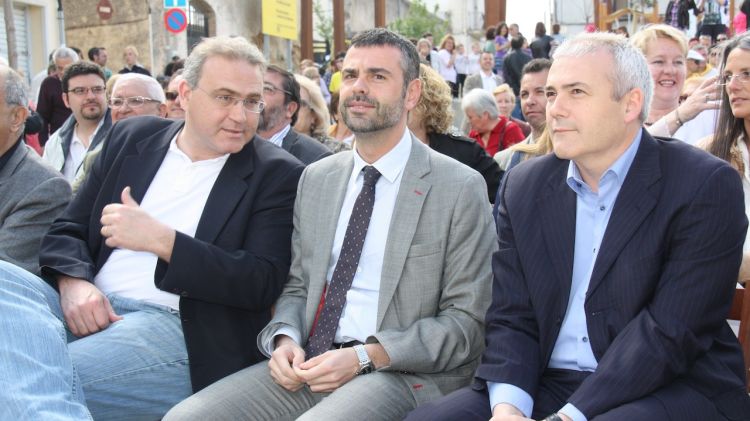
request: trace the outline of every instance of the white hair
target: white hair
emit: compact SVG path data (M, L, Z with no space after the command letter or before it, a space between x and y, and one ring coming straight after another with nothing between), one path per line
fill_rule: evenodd
M461 106L464 113L470 108L476 114L481 115L486 112L488 113L491 119L498 119L499 115L499 111L493 95L484 89L476 88L467 93L462 99Z
M79 55L73 49L63 46L55 50L53 54L53 61L60 59L72 59L73 62L78 62L80 59Z
M146 91L150 99L158 100L162 104L166 103L166 98L163 89L157 80L152 77L146 75L135 73L127 73L119 76L115 82L112 90L113 94L122 83L129 81L137 81L146 88Z
M646 59L641 50L629 43L627 39L618 35L598 32L596 33L584 33L563 42L556 50L554 54L554 60L564 57L571 58L579 58L602 50L607 52L612 56L614 64L609 76L613 86L613 99L619 101L631 90L637 88L643 92L644 100L642 109L639 117L641 122L645 121L648 115L653 91L653 82Z

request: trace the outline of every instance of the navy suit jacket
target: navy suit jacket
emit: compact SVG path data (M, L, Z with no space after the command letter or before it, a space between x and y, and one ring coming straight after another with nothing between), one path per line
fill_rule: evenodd
M621 405L645 397L661 387L680 381L709 398L728 419L745 419L750 411L750 399L745 391L744 368L739 343L726 322L740 264L747 223L744 211L743 192L739 175L724 162L682 142L655 140L644 131L642 141L615 203L592 274L585 302L588 333L598 367L568 399L590 419ZM576 215L576 195L565 182L569 162L552 154L521 163L505 176L499 192L500 203L498 219L499 250L493 257L493 300L486 319L487 347L473 387L482 388L486 381L514 384L535 397L540 378L549 362L567 307L573 268Z
M333 154L331 150L320 142L304 134L297 132L291 127L287 134L282 141L282 148L292 154L306 165L314 162Z
M298 180L304 167L300 162L274 145L256 136L239 152L228 158L209 195L194 238L177 232L170 263L158 259L153 280L157 288L180 295L180 310L189 359L192 385L196 391L225 376L264 359L256 346L255 337L270 319L270 308L278 297L287 278L291 257L292 214ZM185 123L152 117L136 117L114 124L102 150L76 196L62 216L54 222L42 244L40 263L43 275L55 287L55 276L62 274L92 281L112 252L100 234L102 209L109 203L120 203L120 193L129 185L133 198L140 203L163 160L172 140Z

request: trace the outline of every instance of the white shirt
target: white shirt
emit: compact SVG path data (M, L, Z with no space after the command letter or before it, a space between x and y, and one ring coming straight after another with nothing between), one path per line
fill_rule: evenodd
M283 129L278 132L274 134L268 139L267 140L272 143L279 147L282 147L282 143L284 138L288 133L290 131L291 127L288 123Z
M480 74L482 81L483 89L491 93L497 86L496 79L495 81L495 76L491 71L487 74L480 70L479 74Z
M74 181L76 174L84 159L88 151L88 147L84 145L77 133L77 126L73 128L72 138L69 151L69 152L65 158L65 162L63 166L62 172L65 178L71 183ZM89 147L92 141L102 126L104 118L101 118L96 128L89 138Z
M392 216L403 173L411 152L411 133L406 129L398 144L372 165L382 174L376 184L375 201L359 264L350 289L347 293L346 301L334 339L337 343L355 340L363 342L376 331L379 291L386 244ZM327 284L330 283L341 249L344 237L355 201L361 190L364 178L360 170L368 164L358 154L354 148L354 165L348 182L344 199L338 220L327 275ZM300 332L293 328L286 326L279 329L271 339L263 345L269 355L273 352L275 336L287 335L302 346Z
M172 140L166 155L140 204L141 208L157 220L186 235L194 237L197 227L210 192L229 155L227 154L214 159L192 162L190 158L176 146L176 136ZM154 273L158 256L148 252L140 252L117 248L112 253L94 279L95 285L106 294L112 293L125 297L168 306L174 309L179 309L179 296L156 288L154 282Z

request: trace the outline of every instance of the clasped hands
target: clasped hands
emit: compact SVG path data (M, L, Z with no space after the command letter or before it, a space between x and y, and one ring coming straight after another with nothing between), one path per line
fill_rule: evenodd
M306 384L310 387L311 391L320 393L333 391L349 381L355 376L359 366L359 361L354 350L350 348L344 348L330 351L305 361L305 351L288 336L279 336L276 342L276 347L269 361L269 368L271 376L276 383L288 390L293 392L298 390Z

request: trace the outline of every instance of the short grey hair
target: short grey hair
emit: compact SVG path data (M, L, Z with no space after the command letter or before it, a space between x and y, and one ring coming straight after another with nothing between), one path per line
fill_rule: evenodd
M198 43L185 61L183 76L191 88L195 88L200 80L204 63L209 57L218 56L232 60L241 60L255 66L259 66L262 72L265 72L267 64L263 55L257 47L243 37L212 37L203 39L199 44Z
M499 115L499 111L493 95L484 89L476 88L465 94L461 102L461 106L464 113L468 110L472 110L476 114L481 115L486 112L488 113L491 119L498 119Z
M79 55L73 49L63 46L55 50L53 54L53 61L60 59L72 59L73 62L78 62L80 59Z
M0 68L0 74L2 74L4 81L4 87L5 103L10 106L20 106L24 107L28 106L29 101L27 85L23 77L13 69L7 66L1 65Z
M137 81L145 87L149 98L156 100L163 104L166 103L166 98L163 89L157 80L152 77L146 75L135 73L127 73L119 76L112 89L113 95L117 88L125 82L132 81Z
M606 33L584 33L563 42L554 53L554 60L565 57L570 58L579 58L600 51L606 51L612 56L614 63L608 76L613 86L612 96L615 101L621 100L627 93L636 88L643 92L644 100L643 107L639 116L641 122L645 121L648 115L653 92L653 82L646 59L640 49L633 45L625 38L618 35Z

